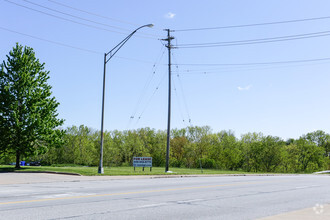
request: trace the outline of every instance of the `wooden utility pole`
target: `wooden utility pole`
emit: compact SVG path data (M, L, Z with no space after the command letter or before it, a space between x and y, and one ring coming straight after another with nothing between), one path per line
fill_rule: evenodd
M169 170L169 163L170 145L170 133L171 125L170 127L171 117L171 52L172 46L170 41L174 39L174 37L170 36L170 29L165 29L165 32L166 30L168 35L167 38L162 40L167 41L167 45L166 46L168 49L168 79L169 83L168 90L168 117L167 134L167 138L166 157L166 161L165 172L168 172Z

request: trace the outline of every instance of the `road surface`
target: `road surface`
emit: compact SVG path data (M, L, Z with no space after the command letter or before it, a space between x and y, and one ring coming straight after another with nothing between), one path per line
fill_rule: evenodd
M35 181L17 184L7 183L0 184L0 219L31 219L35 220L42 219L257 219L308 208L305 212L312 219L330 219L330 209L326 209L330 203L330 175L297 175L295 176L230 176L167 178L131 178L65 177L63 180L59 179L47 181ZM0 182L5 176L0 173ZM23 174L31 176L35 174Z

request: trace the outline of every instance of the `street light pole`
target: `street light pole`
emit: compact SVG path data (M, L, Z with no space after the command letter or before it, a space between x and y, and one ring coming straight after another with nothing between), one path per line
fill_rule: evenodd
M104 132L104 109L105 91L105 87L106 69L106 65L109 61L118 51L139 29L146 27L150 27L150 28L154 26L153 24L148 24L140 27L135 30L125 38L111 50L107 53L104 54L104 65L103 82L102 101L102 105L101 124L101 132L100 151L100 157L98 171L99 174L103 174L104 173L103 164L103 152Z
M100 156L98 172L99 174L103 174L104 173L103 164L103 150L104 134L104 130L103 132L104 126L104 109L105 91L105 87L106 69L106 61L107 55L105 52L104 57L104 65L103 82L102 100L102 105L101 122L101 134L100 151Z

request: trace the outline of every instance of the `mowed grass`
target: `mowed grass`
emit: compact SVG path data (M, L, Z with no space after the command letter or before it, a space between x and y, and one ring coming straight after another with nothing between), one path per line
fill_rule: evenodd
M251 174L251 172L235 171L229 171L210 169L203 169L203 174L200 169L175 168L170 168L171 173L165 173L165 167L153 167L151 172L150 168L146 168L142 172L142 167L136 168L134 172L134 167L104 167L104 175L118 176L119 175L185 175L208 174ZM0 165L0 172L57 172L74 173L87 176L91 176L98 175L98 167L71 166L56 167L50 166L25 166L20 169L15 169L13 165Z

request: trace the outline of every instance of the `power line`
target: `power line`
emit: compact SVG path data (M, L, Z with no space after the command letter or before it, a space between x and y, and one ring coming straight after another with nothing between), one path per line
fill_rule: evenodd
M166 77L167 74L165 73L161 79L159 83L155 89L152 94L149 98L145 106L142 111L139 115L138 120L137 118L136 124L137 126L137 124L148 107L152 100L154 96L157 92L158 91L160 86Z
M72 15L68 13L67 13L57 10L41 5L27 0L22 0L24 1L37 6L52 11L68 16L85 21L87 21L95 24L102 25L107 27L114 28L120 30L122 30L130 32L131 30L115 26L111 25L110 25L103 23L88 19L78 16ZM151 36L158 37L160 36L154 35L141 33L137 35L146 35Z
M172 65L183 66L243 66L264 65L288 64L297 63L306 63L315 62L326 61L330 61L330 57L327 57L323 58L310 59L294 60L280 61L262 62L240 63L176 63ZM79 47L64 43L47 39L42 38L32 35L13 30L3 27L0 26L0 29L9 32L25 36L42 41L61 46L73 49L87 52L95 54L105 54L102 52L88 49ZM116 58L130 60L132 61L144 63L150 63L154 64L154 62L143 60L137 59L118 56L114 57ZM193 70L188 70L191 71ZM199 71L202 72L204 71Z
M182 112L181 105L179 99L179 98L176 87L175 81L173 81L173 85L175 94L176 96L179 109L182 120L182 121L186 127L188 125L184 123L186 122Z
M130 30L114 26L103 23L98 22L88 19L82 18L84 17L77 16L67 13L54 9L38 4L27 0L23 0L23 1L36 6L49 10L55 12L71 17L85 21L87 21L92 23L109 27L114 28L119 30L130 31Z
M121 34L125 34L126 35L127 33L116 31L100 27L84 23L83 23L73 20L59 16L42 11L36 9L23 5L19 4L15 2L13 2L9 0L3 0L11 4L13 4L20 7L37 12L42 14L56 18L62 20L73 23L77 24L91 28L105 31L110 32ZM142 36L138 36L138 37L145 38L154 39L158 39L156 38L146 37Z
M266 43L270 43L284 41L288 41L304 39L319 37L329 36L330 35L330 31L324 31L322 32L318 32L303 34L295 35L291 35L276 37L267 38L251 39L248 40L230 41L221 42L205 43L185 44L177 45L178 48L194 48L213 47L234 46L242 45L257 44Z
M303 34L291 35L281 36L277 37L265 38L261 38L245 40L231 41L219 42L203 43L185 44L181 44L177 46L190 46L207 45L212 45L225 44L240 43L251 42L269 40L273 40L282 39L299 37L310 36L325 34L330 34L330 31L324 31L320 32L316 32Z
M178 79L181 91L184 104L186 113L188 117L188 122L190 126L192 126L191 122L191 118L189 113L188 106L187 104L185 95L181 79L180 78L180 74L179 67L177 64L176 67L177 79ZM174 55L173 53L172 55L174 60L177 61L175 56Z
M144 86L141 94L137 102L133 112L130 117L130 119L128 123L127 128L128 129L132 121L135 117L137 113L139 107L141 103L144 96L145 96L146 92L149 87L151 83L154 78L155 75L158 68L158 65L162 58L165 52L165 48L163 47L162 46L161 51L160 55L157 58L153 66L151 71L152 73L150 77L147 80Z
M204 74L202 75L211 74L223 73L236 72L244 72L248 71L265 70L275 69L282 68L286 68L297 67L315 65L320 65L325 63L307 63L303 64L298 64L290 65L290 64L282 66L258 66L254 67L242 66L240 68L236 67L231 68L229 67L225 69L217 69L217 71L213 70L214 71L196 70L197 71L191 70L186 70L186 72L183 71L179 73L182 74Z
M58 45L69 48L82 51L100 55L101 54L103 55L104 53L102 52L88 49L75 46L71 45L56 41L46 39L42 38L32 35L20 32L3 27L0 26L0 30L1 29L5 31L21 35L29 37L35 39L53 44ZM123 59L137 62L144 63L154 63L150 61L149 61L132 58L123 57L119 56L115 56L114 58Z
M99 27L83 23L79 22L69 19L58 16L45 12L22 5L8 0L3 0L11 4L13 4L17 6L31 10L36 12L50 16L58 19L66 21L77 24L85 26L96 29L106 31L122 34L126 34L127 33L115 31Z
M330 19L330 16L323 16L325 17L320 17L308 18L291 20L279 21L269 22L259 23L245 24L237 25L233 25L214 27L196 28L186 29L172 30L176 32L195 31L211 30L224 29L241 28L259 26L274 25L291 23L304 22L308 21L323 20Z
M180 75L178 71L177 76L179 83L182 94L183 99L186 112L186 113L188 117L188 122L190 126L192 126L191 121L190 112L189 114L188 106L186 100L185 95L182 84L180 77Z
M326 58L307 59L300 60L296 60L280 61L264 62L260 62L242 63L208 63L210 64L203 63L197 64L199 63L193 63L189 64L185 63L180 63L174 64L172 65L191 66L243 66L262 65L269 65L280 64L299 63L315 62L320 61L330 61L330 57L328 57Z
M74 49L91 53L96 54L103 54L103 53L96 51L88 49L78 47L67 44L66 44L59 42L54 41L42 38L27 34L12 30L2 27L0 27L0 29L13 33L22 35L39 40L54 44L66 47L73 49Z
M68 8L91 15L101 18L106 19L117 22L121 23L128 24L136 26L138 26L138 24L133 23L125 21L112 18L105 16L90 12L80 9L64 4L53 0L48 0L48 1L61 6Z
M138 24L122 20L112 18L102 15L98 14L88 11L73 7L56 1L52 0L48 0L48 1L61 6L64 7L77 11L81 12L94 16L105 19L113 21L120 23L132 25L137 26L141 25L139 24ZM147 35L156 36L158 35L144 34ZM159 29L154 27L154 29L162 30L163 29Z

